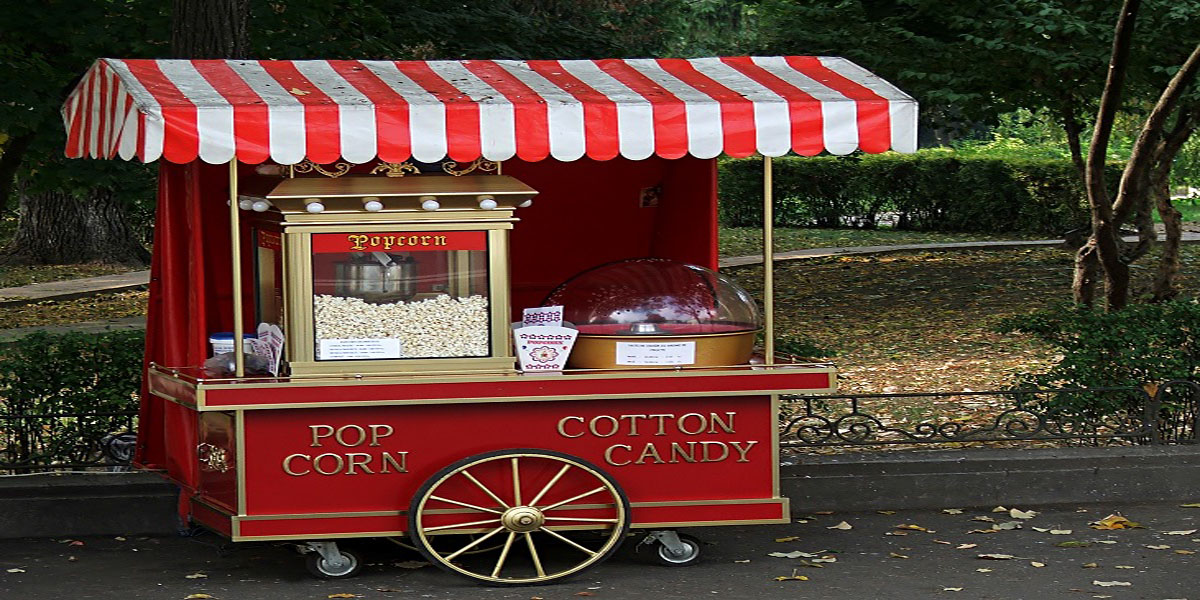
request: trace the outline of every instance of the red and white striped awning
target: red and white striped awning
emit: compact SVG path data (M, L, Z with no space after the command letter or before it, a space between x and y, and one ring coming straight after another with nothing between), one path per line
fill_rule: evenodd
M915 151L917 103L910 95L843 58L787 56L680 59L397 61L312 60L305 61L100 59L91 68L63 105L68 157L164 159L177 163L195 161L295 164L307 158L315 163L387 161L491 160L596 159L694 156L698 157L800 154L900 151Z

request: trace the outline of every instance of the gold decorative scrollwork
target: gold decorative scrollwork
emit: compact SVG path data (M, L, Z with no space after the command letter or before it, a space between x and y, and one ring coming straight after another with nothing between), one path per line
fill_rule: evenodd
M421 174L420 169L416 166L408 162L397 163L387 162L382 162L369 172L375 174L382 172L386 177L403 177L408 174L417 175Z
M459 169L459 163L455 161L447 161L442 163L442 168L444 172L454 176L462 176L478 170L486 172L494 172L498 174L500 166L497 161L491 161L480 158Z
M293 173L305 173L316 172L327 177L334 178L340 177L348 173L352 167L349 163L343 162L339 162L332 165L332 170L328 169L309 160L306 159L292 166Z
M232 469L231 463L230 465L228 452L223 448L207 443L201 443L196 447L197 457L200 464L201 470L223 473L227 472Z

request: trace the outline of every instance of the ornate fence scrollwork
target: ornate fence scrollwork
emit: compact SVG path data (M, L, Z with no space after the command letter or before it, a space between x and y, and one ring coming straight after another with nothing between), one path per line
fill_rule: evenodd
M1094 445L1133 444L1196 443L1200 429L1200 385L1179 379L1154 388L1123 387L1063 389L1025 389L997 391L899 394L860 394L817 396L784 396L780 443L785 447L803 448L980 442L1060 441L1064 443ZM991 412L986 418L939 415L939 404L987 405ZM925 406L928 412L915 419L903 413Z

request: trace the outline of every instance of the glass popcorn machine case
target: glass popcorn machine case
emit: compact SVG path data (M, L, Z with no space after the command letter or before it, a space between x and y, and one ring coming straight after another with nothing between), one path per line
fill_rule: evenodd
M239 199L255 215L244 222L254 250L243 258L252 281L256 322L277 325L284 331L286 357L292 375L462 370L513 371L513 356L508 334L508 238L516 208L537 193L516 179L502 175L452 177L433 175L405 178L349 175L337 178L288 177L267 182L262 192L246 194Z

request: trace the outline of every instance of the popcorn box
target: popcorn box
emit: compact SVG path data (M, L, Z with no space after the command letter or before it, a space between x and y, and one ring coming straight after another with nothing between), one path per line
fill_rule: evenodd
M539 372L553 372L562 371L578 334L577 330L565 327L545 326L525 326L514 329L514 340L521 370L528 373Z

